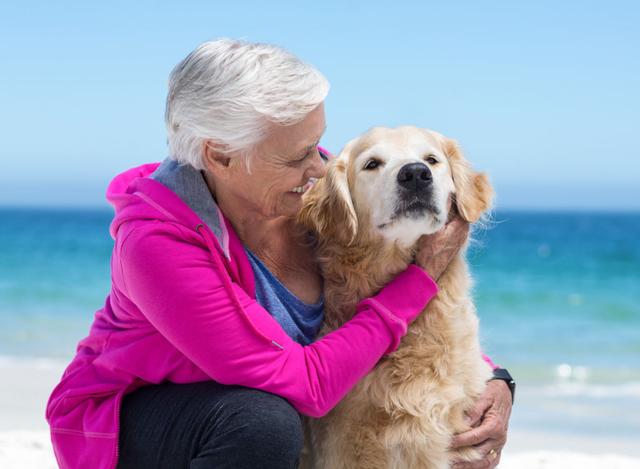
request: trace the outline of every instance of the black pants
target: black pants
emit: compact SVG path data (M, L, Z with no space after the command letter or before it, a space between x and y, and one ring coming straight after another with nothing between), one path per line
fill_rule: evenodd
M228 386L211 381L191 384L175 384L169 383L144 387L124 397L120 418L119 462L118 469L149 469L162 468L175 469L184 468L195 469L296 468L303 443L303 432L300 414L284 399L266 392L239 386Z

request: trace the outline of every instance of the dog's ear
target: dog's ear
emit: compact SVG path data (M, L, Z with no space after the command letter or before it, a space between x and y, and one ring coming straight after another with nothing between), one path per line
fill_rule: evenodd
M494 195L493 189L486 174L474 171L469 163L465 158L456 141L446 138L444 140L444 150L449 162L455 189L455 200L458 211L463 219L471 223L478 221L483 213L491 208Z
M358 224L356 214L351 197L347 178L346 159L342 153L339 157L329 162L325 177L318 180L304 195L302 208L298 215L298 222L321 238L331 237L344 245L349 245L356 236Z

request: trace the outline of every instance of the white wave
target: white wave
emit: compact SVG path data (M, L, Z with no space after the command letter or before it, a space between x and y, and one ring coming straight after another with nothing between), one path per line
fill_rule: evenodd
M588 367L582 366L572 366L568 364L564 363L557 366L555 370L556 376L561 379L575 379L581 381L583 381L587 379L591 373L591 371Z
M46 371L50 370L55 371L62 370L69 364L70 360L61 358L41 357L34 357L12 356L0 355L0 368L17 368L15 367L39 371Z
M544 394L549 397L578 397L601 398L640 398L640 382L632 382L616 384L597 384L585 382L562 382L544 387Z
M513 453L506 452L501 459L499 469L636 469L640 468L640 459L621 455L613 454L594 455L574 452L558 451L534 451L536 452Z

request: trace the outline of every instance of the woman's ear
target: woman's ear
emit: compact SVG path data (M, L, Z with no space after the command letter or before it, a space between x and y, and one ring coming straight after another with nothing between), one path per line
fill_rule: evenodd
M203 141L203 162L208 171L220 178L225 178L228 174L231 161L231 157L224 153L221 146L210 140Z
M455 191L455 200L458 211L463 219L471 223L477 222L483 213L491 208L494 196L494 192L487 175L473 170L463 154L456 141L446 138L444 140L444 150L450 165Z
M353 241L357 233L357 218L351 197L348 183L345 159L341 156L332 160L328 164L326 175L315 183L303 196L303 206L298 215L298 222L316 234L320 238L326 238L330 237L336 240L341 244L348 245Z

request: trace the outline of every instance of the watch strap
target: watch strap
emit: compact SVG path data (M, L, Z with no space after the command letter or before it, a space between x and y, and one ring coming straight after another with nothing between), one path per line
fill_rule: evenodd
M505 382L508 386L512 396L512 404L514 403L515 393L516 384L514 379L506 369L502 368L495 368L493 371L493 377L489 380L501 380Z

